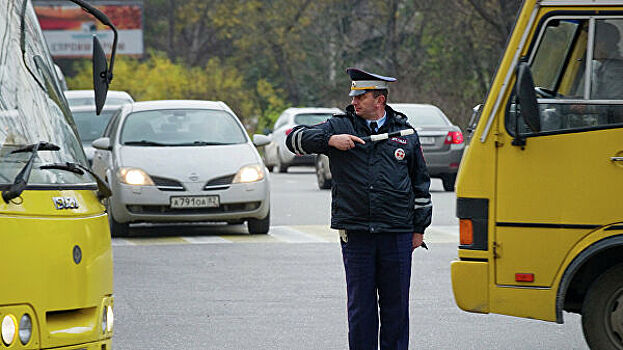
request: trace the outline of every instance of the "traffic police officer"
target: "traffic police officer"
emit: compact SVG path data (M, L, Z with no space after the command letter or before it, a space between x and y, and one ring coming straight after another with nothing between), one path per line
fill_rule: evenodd
M387 106L388 84L397 80L350 67L347 71L352 81L351 92L352 104L347 107L345 114L335 115L326 122L315 126L298 126L287 136L286 145L295 154L321 153L328 155L333 180L331 227L340 231L342 252L346 275L348 302L349 344L351 349L378 349L380 332L380 349L408 350L409 330L409 293L412 250L422 245L424 231L431 221L432 207L429 190L430 180L417 134L408 123L405 115ZM402 130L404 136L384 137L375 134L396 133Z

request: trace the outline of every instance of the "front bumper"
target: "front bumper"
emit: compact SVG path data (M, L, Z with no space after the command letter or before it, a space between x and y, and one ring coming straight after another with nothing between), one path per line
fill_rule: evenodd
M77 345L69 346L65 347L53 348L55 350L108 350L112 349L112 340L110 339L105 339L107 340L103 340L95 342Z
M203 183L184 183L185 191L163 191L154 186L134 186L117 183L112 184L113 195L110 199L112 213L116 221L123 223L156 222L168 223L183 222L215 222L244 220L249 218L262 219L266 217L270 207L269 182L266 178L255 183L232 184L223 189L203 191ZM176 209L170 209L171 196L198 196L217 195L219 199L219 208Z

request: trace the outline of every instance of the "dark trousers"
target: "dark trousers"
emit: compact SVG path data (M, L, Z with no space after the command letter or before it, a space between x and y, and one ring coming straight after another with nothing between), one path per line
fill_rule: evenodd
M379 314L380 316L380 350L407 350L409 337L409 292L411 271L412 233L396 234L371 234L367 232L348 231L348 241L341 243L346 276L348 303L349 345L351 350L366 350L379 349Z

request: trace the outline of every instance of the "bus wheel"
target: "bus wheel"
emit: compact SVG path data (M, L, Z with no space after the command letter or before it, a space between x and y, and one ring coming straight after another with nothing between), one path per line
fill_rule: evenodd
M591 286L583 303L582 310L582 324L585 338L588 344L591 349L610 350L623 350L623 264L619 264L602 274Z

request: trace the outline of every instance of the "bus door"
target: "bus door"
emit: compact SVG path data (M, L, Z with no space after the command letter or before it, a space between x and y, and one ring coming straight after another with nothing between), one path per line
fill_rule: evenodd
M541 20L524 60L533 81L537 104L536 122L524 120L516 91L523 91L516 86L498 117L500 141L497 150L497 167L495 238L495 284L505 286L520 286L551 287L565 257L578 240L600 227L622 221L623 203L618 197L623 193L623 161L623 136L623 36L623 13L618 16L565 16L558 13Z

